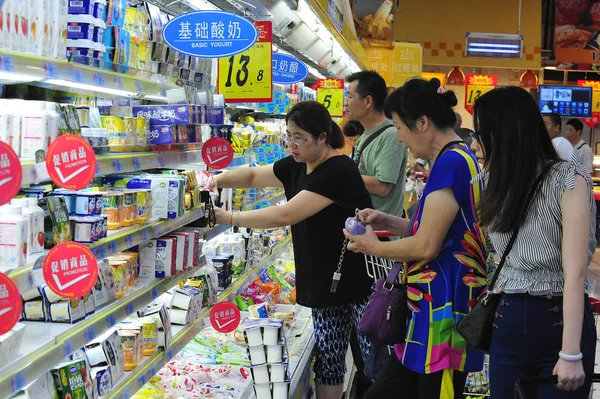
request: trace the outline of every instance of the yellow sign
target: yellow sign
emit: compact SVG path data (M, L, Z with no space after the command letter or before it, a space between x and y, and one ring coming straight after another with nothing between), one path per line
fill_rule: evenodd
M474 103L484 94L496 88L497 84L497 77L492 75L484 75L468 74L465 78L466 82L465 103L465 108L469 113L473 114Z
M343 117L344 105L344 79L319 79L317 89L317 101L325 106L328 110L332 118L333 117Z
M391 48L379 47L368 46L364 48L367 55L367 59L371 69L379 73L385 80L387 85L390 86L392 85L392 71L393 51Z
M578 86L591 87L593 88L592 97L592 113L600 113L600 81L578 80Z
M434 78L436 78L440 81L441 85L441 87L445 87L446 85L446 74L442 73L438 73L422 72L421 76L422 76L423 79L430 80Z
M246 51L232 56L218 59L218 91L225 96L226 102L272 102L272 23L268 21L256 22L259 37L253 47Z
M420 77L422 74L422 48L420 43L413 43L395 42L393 53L393 59L392 84L393 87L400 87L409 79L415 77Z

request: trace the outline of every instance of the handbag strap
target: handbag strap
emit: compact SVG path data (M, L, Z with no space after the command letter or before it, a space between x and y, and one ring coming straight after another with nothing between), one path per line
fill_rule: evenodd
M523 209L521 217L521 221L513 233L504 252L500 262L494 273L491 281L488 285L487 291L491 292L496 283L502 269L505 263L507 256L510 252L515 242L524 219L527 214L532 201L540 185L549 169L551 168L552 164L550 164L542 171L535 181L529 193Z
M363 141L365 142L363 144L361 140L361 144L360 152L358 152L358 157L355 161L357 165L360 165L360 161L366 148L368 147L368 145L389 128L393 126L392 124L385 124L387 125L383 127L373 133Z
M397 278L402 268L402 264L399 262L394 262L392 268L390 272L386 278L386 284L390 286L393 286L395 281Z

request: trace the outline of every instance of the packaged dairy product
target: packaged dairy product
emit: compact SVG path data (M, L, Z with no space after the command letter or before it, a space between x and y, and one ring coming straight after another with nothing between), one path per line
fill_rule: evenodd
M3 208L3 212L0 216L0 267L17 267L25 264L28 249L27 241L28 243L29 232L28 228L29 224L28 220L22 215L22 207L10 205Z

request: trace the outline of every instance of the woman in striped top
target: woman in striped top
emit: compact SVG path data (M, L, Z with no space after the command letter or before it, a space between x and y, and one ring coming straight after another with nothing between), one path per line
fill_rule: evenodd
M506 260L495 288L503 292L495 317L490 356L490 378L492 398L513 398L515 381L522 377L558 374L558 385L539 388L537 398L588 398L590 384L584 382L585 373L592 373L594 369L596 332L589 299L586 294L588 287L587 268L593 257L596 242L594 232L596 210L592 194L592 183L588 173L575 158L568 162L559 158L546 131L543 120L531 95L524 90L516 87L494 89L476 102L474 118L478 139L484 152L487 184L480 203L480 221L487 229L499 257L503 254L513 233L517 231L516 241ZM543 173L543 178L527 209L523 209L534 181Z

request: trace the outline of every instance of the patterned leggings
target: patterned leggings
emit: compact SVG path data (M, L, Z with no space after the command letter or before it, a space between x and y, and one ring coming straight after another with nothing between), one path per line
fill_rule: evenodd
M345 360L352 329L358 329L359 321L368 302L368 297L358 303L324 308L312 308L314 331L316 339L316 357L314 367L316 384L332 386L343 384L346 371L346 364ZM363 359L367 359L370 352L370 341L364 336L357 334Z

